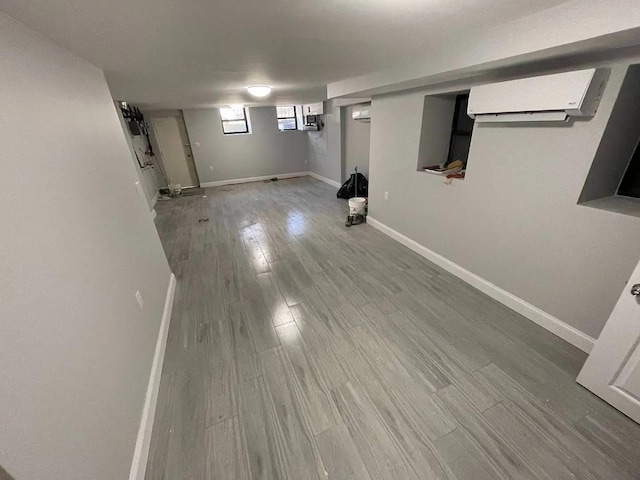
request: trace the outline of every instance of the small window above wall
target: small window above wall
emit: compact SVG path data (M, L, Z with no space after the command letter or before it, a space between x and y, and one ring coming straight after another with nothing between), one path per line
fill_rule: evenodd
M281 131L293 130L297 130L297 125L296 106L277 106L276 108L277 112L278 128Z
M226 108L221 108L220 113L223 133L226 135L237 134L245 134L250 133L250 128L247 116L246 108L242 107L230 107Z

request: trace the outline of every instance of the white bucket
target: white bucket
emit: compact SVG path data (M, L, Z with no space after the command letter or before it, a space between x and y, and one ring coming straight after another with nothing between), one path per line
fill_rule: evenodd
M168 186L168 187L170 191L170 195L174 197L179 196L181 193L181 185L179 184L171 184L171 182Z
M364 215L365 211L365 207L366 199L361 197L356 197L349 199L349 215L353 216L356 215Z

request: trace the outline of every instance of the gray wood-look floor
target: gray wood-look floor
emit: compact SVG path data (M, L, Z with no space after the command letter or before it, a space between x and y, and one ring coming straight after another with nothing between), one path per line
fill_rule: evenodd
M640 479L640 427L574 382L586 355L365 224L345 229L346 203L335 198L335 189L308 177L269 183L257 183L206 189L206 197L194 196L157 204L157 226L178 283L147 469L146 480L253 479L401 480L406 479Z

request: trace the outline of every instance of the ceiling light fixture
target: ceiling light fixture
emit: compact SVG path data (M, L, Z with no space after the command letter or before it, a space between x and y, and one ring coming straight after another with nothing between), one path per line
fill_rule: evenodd
M268 96L271 92L272 88L270 86L264 85L253 85L247 87L247 90L252 96L257 97L264 97Z

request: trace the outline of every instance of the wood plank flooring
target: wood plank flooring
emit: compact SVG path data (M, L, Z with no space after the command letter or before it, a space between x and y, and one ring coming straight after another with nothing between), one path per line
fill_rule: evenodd
M297 480L524 479L640 479L640 427L574 382L586 355L365 224L345 229L346 202L335 199L335 189L310 177L267 183L257 183L205 189L205 194L158 203L157 227L178 283L146 475L146 480L255 479Z

